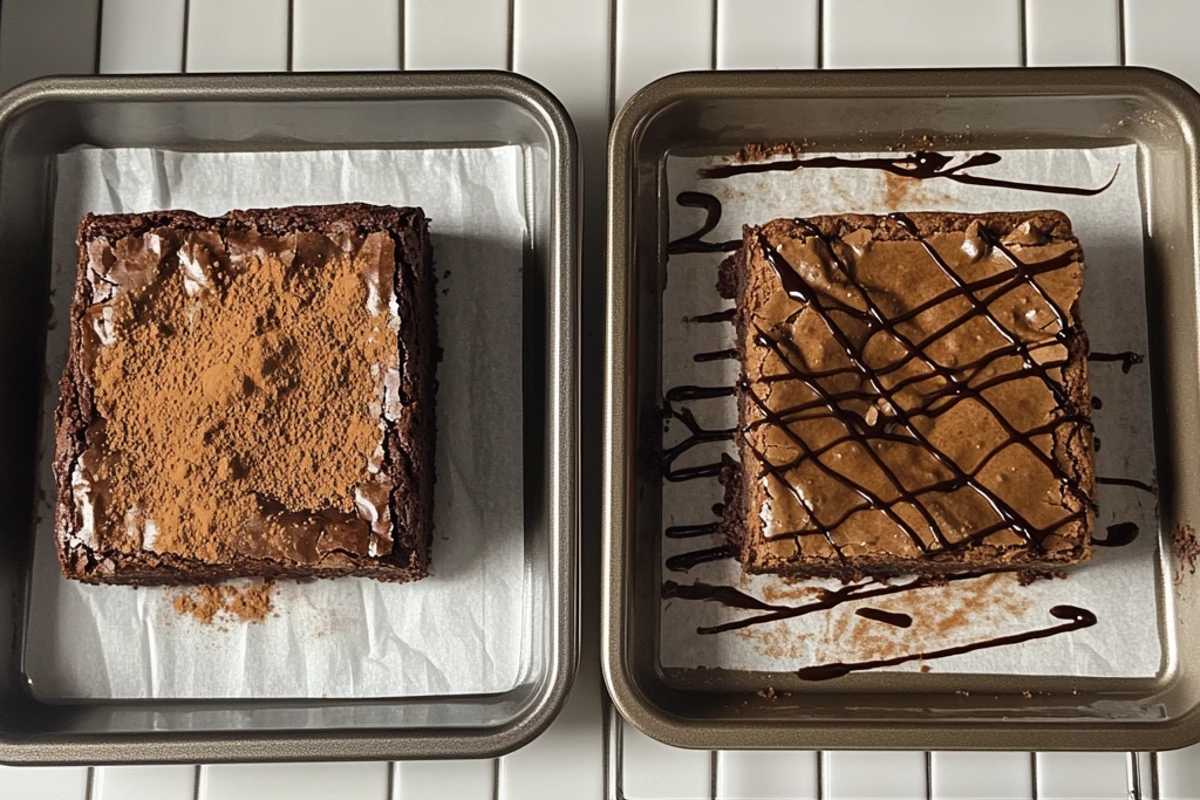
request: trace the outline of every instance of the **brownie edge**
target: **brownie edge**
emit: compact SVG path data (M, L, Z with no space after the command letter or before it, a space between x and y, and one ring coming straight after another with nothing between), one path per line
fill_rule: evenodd
M352 204L233 211L211 219L184 210L136 214L86 215L81 221L77 240L80 250L71 314L70 343L55 416L56 541L63 574L84 582L153 585L193 584L239 577L288 578L358 576L387 581L411 581L428 575L432 532L435 426L434 403L437 350L433 256L426 218L421 209ZM377 508L390 518L390 553L371 533L371 546L362 546L362 526L352 514L315 514L295 523L303 535L294 547L240 547L216 559L153 549L106 546L104 536L81 537L81 519L71 484L95 424L102 421L96 403L97 379L89 370L84 341L96 338L89 328L95 283L89 271L98 257L105 264L146 256L141 243L153 240L163 253L151 271L164 275L183 270L182 261L202 245L227 270L231 251L264 248L285 260L298 258L302 246L316 247L313 270L320 270L328 255L365 242L390 240L394 249L393 291L395 306L399 412L382 416L382 458L377 471L388 480L385 498L379 498Z

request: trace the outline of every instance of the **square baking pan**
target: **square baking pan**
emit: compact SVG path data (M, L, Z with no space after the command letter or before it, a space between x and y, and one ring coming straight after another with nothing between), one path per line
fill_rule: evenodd
M1200 522L1200 485L1186 477L1200 471L1200 393L1197 278L1200 267L1199 99L1194 91L1170 75L1142 68L1056 69L692 73L669 76L640 91L618 114L610 139L605 407L602 658L605 677L616 708L640 730L670 745L701 748L1156 750L1180 747L1200 740L1200 582L1173 560L1173 537ZM664 670L659 659L661 584L661 298L666 263L668 191L665 174L667 156L731 155L745 145L803 142L805 153L915 151L937 142L952 150L1052 149L1136 145L1142 202L1158 501L1158 620L1163 649L1162 667L1154 677L1136 679L867 671L814 684L788 674L711 669ZM758 692L785 686L788 693Z
M547 727L565 701L577 665L577 390L578 150L572 123L558 101L536 83L510 73L447 73L57 78L28 83L0 98L0 250L7 279L0 297L0 380L4 385L0 446L0 489L6 511L0 534L0 763L179 762L493 757L521 746ZM35 450L43 380L45 337L49 309L50 240L56 156L80 145L220 152L469 146L516 144L524 151L528 234L523 261L524 551L523 623L527 630L517 683L510 691L485 695L349 700L132 700L44 704L35 697L22 670L23 645L34 627L27 623L26 606L33 550Z

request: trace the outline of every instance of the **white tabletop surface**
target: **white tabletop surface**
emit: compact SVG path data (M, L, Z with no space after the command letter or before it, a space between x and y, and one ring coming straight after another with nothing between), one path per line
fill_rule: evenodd
M584 296L602 294L604 140L614 110L641 86L662 75L684 69L1135 64L1164 68L1200 86L1200 0L290 0L4 0L0 14L0 89L35 76L55 73L510 68L539 80L562 99L575 119L586 154ZM1171 753L709 752L675 750L652 741L612 716L604 700L598 664L598 481L584 481L583 653L578 681L564 713L544 735L524 749L495 761L136 767L0 767L0 800L317 800L456 800L584 798L763 800L801 798L1200 798L1200 746ZM585 318L585 362L600 363L599 318L594 305ZM584 419L598 420L598 369L584 370ZM585 440L584 463L599 460L595 437Z

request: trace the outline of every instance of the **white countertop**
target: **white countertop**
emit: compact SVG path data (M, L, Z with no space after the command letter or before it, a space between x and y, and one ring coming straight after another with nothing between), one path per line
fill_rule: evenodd
M34 76L52 73L510 68L539 80L562 99L575 119L585 151L584 297L602 295L604 143L612 113L638 88L661 75L685 69L1137 64L1164 68L1200 86L1200 2L1189 0L290 0L4 0L0 15L0 89ZM521 751L495 761L135 767L0 768L0 800L316 800L454 800L592 798L643 800L830 798L1200 798L1200 746L1172 753L706 752L676 750L657 744L613 717L603 698L598 661L598 481L584 481L583 648L579 678L567 708L547 733ZM585 313L584 362L600 363L599 318L594 308ZM599 370L584 370L584 419L599 419ZM599 462L595 436L584 443L583 462Z

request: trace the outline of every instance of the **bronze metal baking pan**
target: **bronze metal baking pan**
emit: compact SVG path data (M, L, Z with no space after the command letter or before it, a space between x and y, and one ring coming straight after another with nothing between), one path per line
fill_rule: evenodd
M6 276L0 298L0 383L4 385L0 433L0 553L0 763L202 762L335 759L474 758L499 756L528 742L549 725L566 699L577 665L577 398L578 146L572 124L560 103L539 85L511 73L443 73L55 78L25 84L0 97L0 265ZM21 669L23 641L37 632L25 616L32 552L35 448L43 380L44 364L55 156L78 145L224 151L419 147L516 143L525 149L529 238L525 255L523 320L525 420L525 609L528 640L518 684L508 692L478 696L383 698L358 701L286 700L121 701L47 704L36 700Z
M603 671L615 705L637 728L670 745L700 748L845 748L1073 750L1155 750L1181 747L1200 738L1200 578L1174 581L1170 538L1182 526L1200 524L1200 484L1187 478L1200 473L1200 392L1197 276L1200 271L1199 96L1181 81L1151 69L1113 68L931 71L712 72L673 75L652 84L629 101L616 118L609 149L607 343L603 509ZM1159 513L1159 620L1165 659L1153 679L1103 679L868 672L797 687L789 696L763 697L756 690L796 683L795 676L722 670L662 670L659 659L661 476L655 455L659 425L660 302L667 238L666 155L731 154L747 143L805 142L806 152L903 150L921 137L954 143L950 149L1063 148L1134 144L1138 147L1143 208Z

